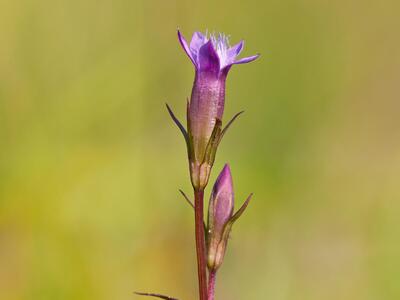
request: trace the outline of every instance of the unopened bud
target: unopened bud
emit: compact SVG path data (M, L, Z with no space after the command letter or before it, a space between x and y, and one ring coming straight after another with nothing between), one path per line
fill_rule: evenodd
M207 256L207 262L209 270L216 271L221 265L223 261L229 237L233 224L242 214L250 201L252 193L247 199L239 210L234 215L234 195L232 179L230 168L228 164L226 164L217 179L214 185L210 199L208 217L208 224L207 245L208 249Z
M226 164L217 179L213 188L209 204L208 225L208 267L213 270L216 270L222 263L226 249L228 236L224 238L224 229L232 216L234 207L234 198L232 178L229 165Z

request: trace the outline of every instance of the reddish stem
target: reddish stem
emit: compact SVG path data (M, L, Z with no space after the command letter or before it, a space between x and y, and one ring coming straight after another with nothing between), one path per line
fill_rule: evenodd
M208 290L208 300L214 300L215 290L216 272L217 271L210 271L209 275Z
M207 300L207 285L206 262L205 235L204 230L204 204L203 206L204 198L204 190L194 190L195 206L195 228L196 248L197 256L198 274L199 290L200 300Z

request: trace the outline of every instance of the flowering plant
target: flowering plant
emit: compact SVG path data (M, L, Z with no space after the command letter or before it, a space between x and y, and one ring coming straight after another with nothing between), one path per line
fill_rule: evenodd
M224 34L210 35L195 32L189 44L178 30L178 38L182 47L195 67L195 77L190 100L187 104L187 129L178 121L168 104L167 108L171 117L181 131L186 141L189 164L190 177L194 192L194 203L189 200L185 193L180 191L195 210L195 232L200 300L214 300L216 274L223 261L230 232L233 224L242 214L250 201L252 193L238 211L234 214L234 196L232 178L230 167L226 164L214 184L210 198L208 212L207 224L204 223L204 191L208 183L218 147L225 133L232 123L242 112L236 113L223 129L222 122L225 103L225 84L228 73L233 65L248 63L257 59L259 54L239 59L237 57L243 49L244 42L242 41L230 48L228 38ZM173 300L174 298L158 294L148 293L139 293L137 294Z

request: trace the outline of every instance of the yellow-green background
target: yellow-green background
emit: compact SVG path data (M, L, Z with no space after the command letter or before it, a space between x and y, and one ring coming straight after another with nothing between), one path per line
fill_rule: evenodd
M2 0L0 6L0 300L30 299L47 300L80 299L111 300L136 299L133 290L161 292L186 300L197 298L192 212L178 193L178 187L190 192L184 141L166 113L164 102L168 101L182 121L193 78L193 67L179 46L176 36L178 26L188 39L194 30L222 31L230 34L232 42L247 40L243 55L262 54L259 60L250 64L233 67L228 78L225 120L243 108L247 112L234 124L221 145L212 180L225 162L230 162L234 178L236 203L241 203L250 191L255 193L253 201L234 229L224 264L219 273L216 299L371 300L400 299L400 6L398 1L316 0L229 1L41 0Z

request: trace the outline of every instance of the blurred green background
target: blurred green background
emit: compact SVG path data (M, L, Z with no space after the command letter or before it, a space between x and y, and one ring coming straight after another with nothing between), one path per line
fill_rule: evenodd
M212 181L225 162L230 162L234 178L236 203L241 203L250 191L256 193L253 201L234 229L225 261L217 281L217 299L365 300L400 299L400 90L400 6L398 1L319 1L315 0L263 1L181 1L7 0L0 3L0 300L50 299L136 299L132 292L138 290L165 293L183 299L197 299L192 211L177 192L179 187L190 193L185 147L182 137L169 118L163 103L168 101L182 120L193 79L193 67L178 44L176 33L178 26L189 40L193 30L223 31L230 34L232 44L244 37L246 45L242 55L263 54L257 62L233 67L228 78L225 120L243 108L247 112L233 125L220 147Z

